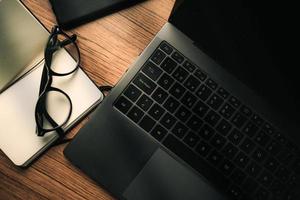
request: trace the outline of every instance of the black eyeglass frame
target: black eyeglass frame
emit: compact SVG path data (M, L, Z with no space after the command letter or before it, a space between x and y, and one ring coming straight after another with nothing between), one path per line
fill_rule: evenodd
M79 69L80 58L80 54L79 49L76 43L77 36L73 35L69 36L64 32L57 26L54 26L48 39L44 54L45 62L42 74L38 100L36 104L35 113L35 117L37 128L37 136L44 136L47 132L56 131L61 138L65 135L64 131L62 127L66 125L70 118L72 113L72 102L70 97L65 92L58 88L52 87L53 76L58 76L60 77L69 75L73 73ZM61 48L65 47L65 46L70 44L74 45L78 57L76 67L72 70L68 72L64 73L58 73L51 69L52 58L54 53ZM69 112L65 120L60 125L56 123L54 119L50 116L46 108L46 100L48 92L57 92L65 96L69 103L70 107ZM52 128L43 128L44 118L51 124ZM66 39L62 41L58 41L58 36L60 35L64 36Z

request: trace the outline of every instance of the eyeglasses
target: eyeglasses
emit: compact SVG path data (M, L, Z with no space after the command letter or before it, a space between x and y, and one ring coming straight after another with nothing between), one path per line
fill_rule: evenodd
M75 41L76 41L77 35L68 35L57 26L54 26L48 39L44 54L45 62L42 74L39 92L39 96L35 110L35 117L37 128L37 136L44 136L47 132L56 131L60 137L64 137L65 134L63 128L68 122L72 113L72 101L68 94L62 90L52 85L57 82L61 81L59 77L63 77L70 76L79 69L80 57L79 49ZM72 56L73 59L68 60L68 62L61 62L65 57L66 53ZM58 110L58 109L55 105L63 105L63 109ZM53 79L54 77L58 78Z

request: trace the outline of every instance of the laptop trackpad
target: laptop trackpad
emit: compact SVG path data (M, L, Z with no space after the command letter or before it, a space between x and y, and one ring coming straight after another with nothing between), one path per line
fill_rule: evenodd
M202 198L206 200L221 200L226 199L212 187L203 180L181 164L174 159L161 149L158 149L149 160L141 171L131 183L124 193L124 197L129 200L154 200L183 200L181 199L198 200Z

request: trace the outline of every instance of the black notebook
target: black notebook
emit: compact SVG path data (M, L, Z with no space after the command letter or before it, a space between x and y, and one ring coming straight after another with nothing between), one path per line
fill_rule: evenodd
M73 28L77 26L95 19L109 14L115 11L128 7L144 0L50 0L51 5L56 17L58 23L62 28L67 29Z

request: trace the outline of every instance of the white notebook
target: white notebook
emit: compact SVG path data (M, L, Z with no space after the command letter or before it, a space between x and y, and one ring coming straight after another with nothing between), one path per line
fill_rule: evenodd
M38 99L41 76L44 64L43 59L43 53L49 34L45 28L40 23L26 8L19 0L0 0L0 101L0 148L15 165L22 166L26 166L50 146L58 137L57 133L53 132L48 133L43 137L38 137L36 133L35 112L36 103ZM80 68L76 73L63 77L54 77L52 86L61 89L70 96L73 106L71 117L64 129L68 130L98 104L102 101L103 96L97 87ZM56 69L62 67L64 72L69 67L74 66L75 60L64 50L60 50L52 61L52 67ZM58 121L62 116L62 111L66 109L66 102L54 100L48 102L53 110L51 113Z
M15 165L22 166L26 166L53 143L58 137L57 133L53 132L47 133L43 138L36 135L35 106L38 99L41 76L44 62L43 61L28 74L5 91L0 96L0 148ZM69 95L72 101L73 107L72 115L65 128L67 130L98 104L102 101L103 95L96 86L80 68L78 71L71 75L64 77L54 77L52 86L61 89ZM74 59L65 51L60 51L55 62L53 62L54 67L64 67L73 66ZM56 101L51 102L51 107L56 109L50 113L54 114L54 118L57 119L60 117L62 111L66 105L64 102Z

